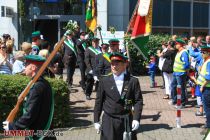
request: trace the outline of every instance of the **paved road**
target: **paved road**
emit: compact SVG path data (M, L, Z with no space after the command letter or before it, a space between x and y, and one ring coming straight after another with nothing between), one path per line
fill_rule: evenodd
M168 104L168 100L161 99L164 95L164 90L159 88L160 87L154 88L149 88L149 76L140 76L139 79L141 86L142 92L143 94L144 104L140 128L139 128L137 136L139 140L201 140L204 136L200 135L201 127L205 123L205 118L201 117L195 117L196 108L194 107L196 104L196 99L189 99L189 102L186 107L182 110L182 114L181 121L182 128L176 128L176 111L174 107ZM77 86L80 79L78 69L74 77L74 82L75 86L73 86L70 96L70 107L72 115L72 119L71 120L72 124L72 128L66 128L59 132L63 134L63 136L58 136L57 139L60 140L99 140L99 136L96 131L93 127L93 110L95 98L95 91L92 95L92 100L86 101L84 94L80 87ZM158 85L162 84L161 77L156 77Z
M138 139L145 140L200 140L204 137L200 135L201 127L204 123L206 118L201 117L197 117L194 115L196 111L195 104L196 106L196 99L189 99L188 105L182 111L182 119L181 117L182 128L176 128L176 111L174 107L169 105L167 100L161 99L164 95L164 90L159 88L160 87L154 88L149 88L149 76L143 76L138 78L140 82L144 100L144 106L142 116L140 129L138 131ZM63 132L64 136L57 138L60 140L67 140L65 139L74 140L98 140L99 136L94 129L92 124L93 116L93 109L95 96L95 92L93 93L91 101L86 101L83 92L80 88L74 87L70 96L71 105L71 109L74 117L74 123L71 125L77 127L77 129L73 129L68 131ZM156 77L158 85L162 84L161 81L161 77ZM78 84L79 79L78 74L75 78L75 84ZM87 127L89 128L82 128Z

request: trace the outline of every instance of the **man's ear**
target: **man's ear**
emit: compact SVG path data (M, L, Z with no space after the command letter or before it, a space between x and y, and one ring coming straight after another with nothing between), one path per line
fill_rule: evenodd
M31 67L32 70L35 71L36 71L37 67L36 65L32 64Z

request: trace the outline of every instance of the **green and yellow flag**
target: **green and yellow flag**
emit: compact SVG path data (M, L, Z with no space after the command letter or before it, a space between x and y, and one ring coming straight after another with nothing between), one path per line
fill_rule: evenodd
M88 3L86 13L86 25L89 29L89 31L90 29L93 33L97 25L97 14L96 1L94 0L89 0Z

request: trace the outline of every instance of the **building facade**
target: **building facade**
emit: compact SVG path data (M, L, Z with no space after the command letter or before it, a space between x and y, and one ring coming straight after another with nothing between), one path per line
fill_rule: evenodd
M205 36L210 33L210 0L153 0L153 33L162 33L175 34L182 35L188 37L193 35L194 36L202 35Z
M0 20L4 22L0 22L0 36L4 33L10 33L17 41L19 36L19 42L31 40L31 32L36 30L40 30L46 40L48 40L51 44L51 46L55 44L60 38L64 34L65 30L63 29L69 20L75 20L79 23L82 30L86 30L85 23L86 2L89 0L22 0L25 2L24 6L25 16L18 19L18 13L20 13L17 8L17 0L12 0L6 1L0 0L0 6L9 6L13 8L14 13L14 17L6 17L1 16ZM196 36L201 35L206 36L204 35L210 34L210 0L153 0L153 26L152 33L162 33L183 35L188 37L194 35ZM137 0L97 0L97 6L98 14L97 18L98 24L102 25L102 30L108 30L109 26L113 26L119 31L126 31L131 17L136 4ZM3 15L5 10L1 10L1 15Z
M4 34L10 34L15 40L14 45L15 43L15 45L17 49L18 43L18 23L17 0L11 0L7 1L3 0L0 0L0 11L1 9L0 18L0 36L2 36Z

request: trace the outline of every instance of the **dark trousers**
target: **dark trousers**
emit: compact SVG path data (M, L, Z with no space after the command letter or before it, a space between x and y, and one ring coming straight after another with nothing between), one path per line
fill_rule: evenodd
M86 66L84 60L80 60L78 63L81 75L81 79L80 84L83 89L85 89L85 82L86 78L85 74Z
M90 96L92 92L94 83L94 79L92 74L87 74L86 85L86 87L85 92L86 96Z
M99 139L104 140L123 140L123 134L125 130L124 123L124 119L122 118L115 118L110 116L105 113L104 114L102 118L102 125L101 138ZM137 132L132 131L132 140L137 140L136 133ZM130 129L131 127L132 121L132 117L130 120Z
M206 113L206 124L207 128L210 128L210 88L204 88L204 90L202 94L202 98L203 102L204 110Z
M177 85L181 85L181 102L184 106L185 105L186 99L186 95L185 91L186 87L186 79L187 77L185 73L184 75L178 76L173 75L173 79L171 85L172 90L171 91L172 100L173 104L176 104L177 100Z
M70 64L67 65L67 83L68 85L72 85L73 81L73 75L75 71L76 65L76 61L72 61L68 63Z

